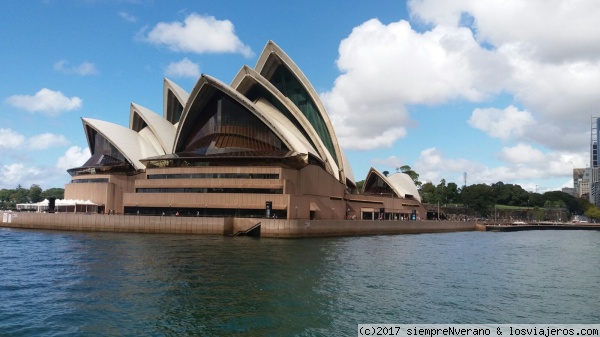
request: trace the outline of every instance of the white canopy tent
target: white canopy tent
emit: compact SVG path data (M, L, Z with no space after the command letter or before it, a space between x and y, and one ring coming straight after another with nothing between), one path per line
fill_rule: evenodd
M94 203L89 200L85 200L57 199L55 202L55 211L60 213L69 212L74 213L83 212L87 213L90 212L97 213L100 205ZM37 203L27 203L17 204L16 207L18 211L33 211L39 213L43 212L47 212L49 207L49 201L50 200L46 199L42 201Z

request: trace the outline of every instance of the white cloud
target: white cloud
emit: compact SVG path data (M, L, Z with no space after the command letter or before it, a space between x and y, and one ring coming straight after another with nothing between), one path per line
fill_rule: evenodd
M4 149L15 150L19 148L25 141L25 137L21 134L11 129L0 128L0 149Z
M11 129L0 129L0 149L12 150L14 152L19 151L24 146L32 150L42 150L57 146L63 146L69 143L67 139L62 135L58 135L47 133L36 135L28 139L23 135Z
M167 67L165 71L165 75L171 77L179 78L184 77L198 78L200 76L200 72L199 65L191 61L187 58L185 58L180 61L170 63Z
M414 0L408 2L412 16L433 24L453 26L459 24L461 16L468 14L474 18L473 27L479 41L489 43L495 46L508 45L518 47L543 62L549 61L559 63L566 61L586 59L596 59L600 52L600 32L596 28L600 12L600 8L596 0L532 0L526 1L512 0L485 2L477 0L459 0L455 1L435 0Z
M496 108L476 109L472 112L471 118L467 122L473 127L479 129L487 133L490 137L497 138L504 140L508 140L512 138L519 138L525 135L527 128L535 124L535 120L528 111L521 111L512 105L502 110Z
M69 62L65 60L61 60L54 64L54 70L67 74L74 74L82 76L95 75L99 74L99 72L93 63L85 61L79 65L73 66L69 66Z
M11 163L13 164L0 165L0 188L7 188L12 189L20 185L24 188L28 188L35 183L45 189L57 187L62 189L69 180L69 176L68 173L55 167L46 167L42 166L36 167L32 166L28 166L22 163Z
M121 10L118 14L120 17L126 21L133 23L137 21L137 17L134 16L126 12L122 11Z
M31 112L40 112L49 116L56 116L65 111L75 110L81 108L83 101L78 97L74 97L68 98L59 91L55 91L45 88L43 88L33 96L27 95L15 95L7 98L6 102L15 107Z
M91 153L87 147L83 149L77 146L71 146L65 153L65 154L58 159L56 164L56 168L63 170L67 170L73 168L78 167L82 165L91 157Z
M500 181L525 185L534 181L545 179L562 179L571 173L574 166L579 167L585 166L588 154L584 152L577 153L557 151L553 151L545 153L528 145L520 144L513 147L506 147L498 154L498 158L504 161L504 164L496 167L490 167L482 163L460 158L448 158L438 148L430 148L423 150L413 168L420 176L421 181L429 181L436 182L443 178L449 181L462 185L464 172L467 173L467 185L482 183L491 184Z
M418 159L412 167L415 172L420 173L420 181L430 181L435 182L439 181L443 178L450 182L455 182L461 186L460 182L463 180L462 176L464 172L480 172L486 169L483 164L474 162L462 158L454 159L445 157L443 153L436 148L429 148L422 151Z
M34 136L29 139L29 148L33 150L43 150L51 147L68 145L69 141L62 135L57 135L49 133L45 133Z
M385 166L391 168L398 168L404 165L407 165L405 160L402 159L394 155L393 155L383 159L375 159L371 160L371 163L376 166L379 165Z
M412 23L421 20L430 24L424 32L416 32L408 22L401 21L385 25L374 19L355 27L350 35L340 43L337 65L341 73L331 91L321 94L343 146L352 149L364 149L390 146L399 138L404 137L412 124L408 110L411 105L445 104L454 100L492 102L501 94L523 109L493 107L475 110L469 122L490 135L505 140L528 141L556 151L580 151L588 145L590 116L596 114L600 101L597 89L600 85L600 31L595 28L600 12L595 0L506 1L489 3L476 0L412 0L409 4ZM388 122L378 125L373 115Z
M499 158L506 162L516 164L546 164L547 157L541 150L536 149L529 145L525 144L519 144L513 147L504 147L500 153Z
M339 135L343 147L357 149L368 149L393 145L394 141L406 135L406 127L411 124L406 106L410 104L436 104L460 98L472 101L478 101L499 90L502 86L504 75L490 73L490 69L503 69L507 66L491 52L479 47L467 28L437 27L425 33L415 32L407 21L402 21L384 25L376 19L372 19L355 28L349 36L340 43L337 65L342 73L336 80L332 90L321 95Z
M43 171L37 168L31 167L27 167L21 163L12 163L14 164L3 165L0 168L0 187L5 188L15 188L20 184L23 188L27 188L35 183L39 184L41 180L45 179Z
M229 20L218 20L212 16L203 16L192 12L183 22L159 23L147 34L144 40L150 43L161 46L165 46L172 50L177 52L210 53L239 53L247 57L253 56L253 53L249 47L242 43L240 39L235 35L234 26Z

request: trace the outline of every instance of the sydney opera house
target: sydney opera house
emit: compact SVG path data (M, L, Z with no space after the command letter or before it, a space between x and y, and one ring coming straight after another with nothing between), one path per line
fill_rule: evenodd
M130 104L129 128L100 120L83 118L82 122L92 156L82 166L68 170L72 178L65 188L65 198L88 200L100 205L100 212L123 214L164 215L249 218L272 217L291 219L417 219L427 216L416 187L408 175L398 172L387 177L373 167L369 172L362 188L358 191L351 167L338 141L326 111L315 90L294 62L274 42L268 42L253 69L244 65L229 85L207 75L201 75L190 94L168 79L164 80L162 116L140 105Z

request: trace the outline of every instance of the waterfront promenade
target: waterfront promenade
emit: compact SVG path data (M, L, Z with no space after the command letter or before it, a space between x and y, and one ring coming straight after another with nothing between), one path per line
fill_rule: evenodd
M3 221L0 226L14 228L54 230L143 233L184 234L230 235L246 231L260 223L260 237L292 238L395 234L470 231L476 230L476 222L450 221L384 221L362 220L328 220L237 218L159 216L112 215L100 214L69 213L3 213Z
M596 224L592 224L586 223L587 224L559 223L549 223L544 222L544 223L513 224L489 224L485 225L485 231L506 232L522 231L539 230L600 230L600 225Z

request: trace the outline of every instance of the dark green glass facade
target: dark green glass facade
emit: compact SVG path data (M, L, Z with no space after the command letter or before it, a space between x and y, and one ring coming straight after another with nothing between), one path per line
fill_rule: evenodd
M271 78L268 79L274 86L294 103L302 112L311 124L323 142L325 146L339 167L341 166L338 158L335 149L331 136L323 118L319 112L315 103L311 98L309 94L300 82L287 67L282 64L277 67Z
M317 147L304 129L300 123L288 109L272 94L261 85L253 85L252 87L245 95L248 99L254 102L261 98L265 99L270 103L279 111L289 120L290 120L309 142L316 151Z

